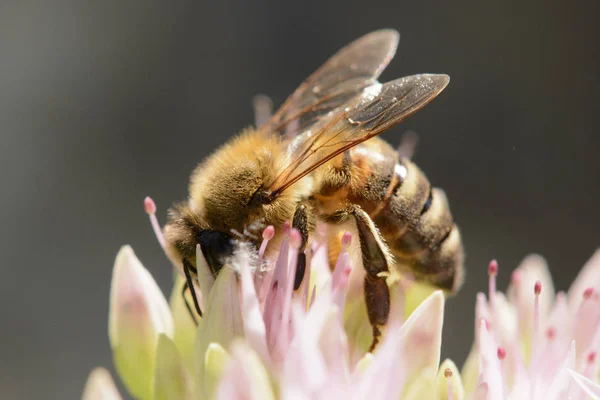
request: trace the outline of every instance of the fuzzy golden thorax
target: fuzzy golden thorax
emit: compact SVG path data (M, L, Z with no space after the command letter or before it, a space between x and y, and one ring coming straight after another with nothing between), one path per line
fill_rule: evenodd
M189 208L196 214L204 228L228 233L232 228L240 232L254 224L262 226L273 225L278 227L291 219L297 202L308 192L307 182L301 182L288 189L270 203L264 204L256 200L257 194L270 189L273 183L288 161L287 145L279 136L262 134L252 129L247 129L220 148L196 168L192 175L189 189L190 193Z

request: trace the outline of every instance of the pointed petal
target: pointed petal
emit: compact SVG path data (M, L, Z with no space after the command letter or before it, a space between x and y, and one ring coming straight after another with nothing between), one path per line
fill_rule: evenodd
M164 333L170 337L173 337L173 320L166 300L150 274L142 265L129 246L123 246L116 258L111 286L109 320L109 335L115 366L119 374L129 391L134 397L146 399L151 397L156 348L159 333Z
M195 371L194 350L194 346L196 330L196 326L185 304L184 298L182 294L182 290L185 280L179 273L174 273L174 283L169 302L174 322L174 338L173 340L179 351L187 368L191 372ZM188 289L185 297L191 309L195 312L192 298ZM196 315L194 316L199 319L200 317Z
M600 400L600 384L594 382L582 375L576 372L571 369L568 370L573 379L586 394L595 400Z
M531 356L531 342L533 329L534 313L534 286L536 281L540 281L542 289L539 298L539 316L540 326L545 326L546 320L551 308L555 294L553 283L545 259L538 255L533 254L526 257L514 273L517 278L513 280L508 290L508 296L518 313L518 324L520 335L520 340L522 344L526 361Z
M163 334L160 334L158 341L156 360L156 368L154 380L154 400L185 399L191 400L195 397L193 390L193 382L185 366L173 341Z
M216 390L216 400L274 400L275 398L267 373L258 356L247 346L242 342L235 341L232 345L232 358L226 367L224 374Z
M488 400L503 400L503 396L502 373L500 368L500 364L497 355L497 346L490 332L488 332L485 321L481 321L479 348L479 386L486 384L488 391Z
M268 349L271 351L275 348L281 327L281 321L283 310L283 300L286 289L286 283L288 278L289 256L289 225L288 230L284 230L284 237L281 242L280 250L275 265L275 267L271 281L269 290L267 294L263 313L263 317L265 325Z
M402 341L403 355L410 362L407 366L407 371L408 381L417 377L434 379L437 373L437 369L440 361L441 339L443 323L444 303L444 297L441 291L436 291L418 306L402 327L400 332Z
M541 346L540 361L538 365L539 373L543 380L553 380L557 374L571 343L572 335L572 319L570 315L565 294L562 291L556 294L556 300L547 322L546 327L541 330Z
M237 281L234 270L226 265L218 275L208 298L204 318L199 321L196 337L195 348L196 367L199 372L200 379L203 380L205 369L205 355L210 343L218 343L224 348L228 348L233 339L244 335ZM210 397L211 393L204 392L205 396ZM203 386L202 388L203 392L207 388Z
M303 314L300 305L294 304L293 318L296 334L290 345L289 349L282 366L281 386L285 388L286 395L290 398L302 398L302 396L313 396L324 387L328 377L328 369L319 342L330 310L331 298L329 291L323 290L307 314Z
M369 321L364 298L356 297L346 299L344 314L344 329L348 338L350 357L350 362L354 365L368 350L372 341L372 330Z
M386 334L373 356L373 360L368 368L362 373L355 371L354 377L361 379L352 379L353 388L351 389L352 399L356 399L383 400L400 398L406 379L406 366L411 362L410 358L405 358L405 353L402 349L402 328L398 323L393 323L388 326Z
M109 372L104 368L98 367L91 372L86 383L81 400L121 400L121 397Z
M573 329L573 339L576 341L578 350L578 357L582 356L585 350L598 351L599 343L594 343L592 342L599 340L594 338L600 333L600 293L596 292L591 295L591 297L580 302L580 306L575 315L575 319Z
M210 269L201 249L199 243L196 247L196 261L198 281L199 288L203 298L206 298L210 292L215 282L214 276Z
M434 287L422 283L416 282L411 282L406 293L406 301L404 313L404 317L406 318L411 315L418 306L436 290Z
M441 365L439 369L436 381L436 395L438 400L447 400L449 397L449 386L451 387L452 395L452 400L463 400L465 396L462 382L460 374L455 364L451 360L447 359ZM452 374L450 378L445 377L447 368Z
M205 370L204 378L202 382L203 390L206 393L213 393L224 372L226 365L230 362L231 357L227 351L220 345L216 343L210 343L206 352L204 362L204 372Z
M461 374L466 398L471 398L471 396L475 391L477 387L478 381L479 371L478 367L479 359L479 354L477 348L473 346L463 366Z
M336 381L332 383L342 386L348 385L350 374L349 367L347 338L343 329L337 307L332 307L329 312L325 321L322 332L319 338L319 346L329 373L330 380Z
M538 386L538 391L545 394L540 398L549 399L557 399L555 400L569 398L568 394L571 382L571 379L568 373L569 369L575 368L575 359L576 355L575 342L572 342L569 350L559 366L554 376L547 380L539 379L537 380L542 382Z
M355 370L355 374L359 374L363 373L369 368L373 361L373 354L371 353L366 353L358 362L356 365Z
M567 299L568 297L570 311L572 315L575 315L583 298L583 295L586 289L590 287L594 288L596 292L600 292L600 249L597 249L590 259L586 263L581 270L569 289Z
M259 301L250 271L248 263L242 263L240 267L241 293L242 315L245 337L249 344L257 353L265 364L270 365L270 356L267 348L266 333L265 325L261 311Z
M489 399L488 395L489 391L489 386L485 383L482 383L478 384L472 398L472 400L487 400Z
M411 400L434 399L435 397L436 389L435 380L430 377L419 378L413 379L402 397L403 400Z

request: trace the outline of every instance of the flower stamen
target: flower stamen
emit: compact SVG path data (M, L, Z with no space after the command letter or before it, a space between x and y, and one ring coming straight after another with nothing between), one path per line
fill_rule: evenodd
M448 395L447 399L449 400L453 400L453 392L452 379L451 379L453 375L452 371L450 368L446 368L444 372L444 375L447 381L447 389Z
M166 250L166 243L160 226L158 220L156 216L156 212L157 208L155 203L151 197L147 196L144 200L144 207L145 211L149 216L150 221L156 238L160 245L163 250Z
M532 353L530 363L531 386L530 387L530 398L533 399L535 398L536 381L537 369L536 371L537 363L538 344L540 311L539 297L541 293L542 287L541 283L539 280L535 282L534 287L535 300L534 301L534 318L532 344Z
M596 361L597 355L596 351L592 351L588 353L586 360L586 367L584 372L584 376L589 377L587 378L593 379L594 367Z
M498 271L498 264L496 260L492 260L489 264L488 268L489 284L489 302L492 313L494 309L494 301L496 290L496 278Z
M266 250L268 244L270 240L274 237L275 231L274 227L272 225L268 225L263 231L262 236L263 240L260 247L259 251L258 256L260 263L264 258L264 254Z

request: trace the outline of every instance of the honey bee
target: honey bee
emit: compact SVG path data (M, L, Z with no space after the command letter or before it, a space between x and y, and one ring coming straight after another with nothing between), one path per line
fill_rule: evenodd
M463 249L459 231L452 218L444 191L433 187L421 170L407 158L402 157L387 143L377 136L423 108L449 84L448 75L424 74L405 77L381 84L377 79L395 54L400 35L394 30L379 30L363 36L342 49L302 83L275 114L258 118L265 121L259 127L246 129L217 150L197 167L191 176L189 201L172 206L164 232L169 253L182 264L190 288L197 277L196 248L198 243L212 273L215 277L234 250L235 232L250 232L246 240L256 246L260 246L260 230L271 224L278 232L288 220L302 234L295 285L297 289L304 278L306 261L305 250L318 222L325 223L333 233L329 235L330 248L337 249L339 240L335 232L350 224L357 235L365 272L364 293L368 317L373 329L373 346L377 343L381 326L385 325L390 311L390 292L384 276L394 268L409 272L418 279L451 293L459 290L463 277ZM279 246L272 240L267 250L273 253ZM193 295L197 312L202 315L197 300Z

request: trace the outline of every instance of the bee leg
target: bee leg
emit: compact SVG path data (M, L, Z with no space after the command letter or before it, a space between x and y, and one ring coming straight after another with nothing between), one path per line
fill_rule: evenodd
M369 350L373 351L379 341L381 334L380 327L386 324L390 311L390 292L384 274L389 272L389 265L388 256L386 252L386 246L369 215L358 206L354 206L352 210L356 223L362 256L363 265L367 274L364 279L364 293L368 317L373 329L373 341Z
M197 327L198 323L195 314L185 296L186 292L189 288L187 281L183 283L183 285L181 294L188 312L194 323Z
M292 227L298 230L301 236L301 244L299 249L294 285L294 290L299 289L304 277L306 269L306 257L305 250L308 239L309 229L309 218L306 204L300 203L296 208L293 218Z
M202 313L194 288L193 282L190 271L195 269L187 259L183 258L182 260L184 272L186 277L186 280L182 294L184 297L184 301L193 320L197 325L197 321L185 297L185 289L189 288L197 312L200 317L202 317Z

